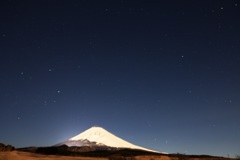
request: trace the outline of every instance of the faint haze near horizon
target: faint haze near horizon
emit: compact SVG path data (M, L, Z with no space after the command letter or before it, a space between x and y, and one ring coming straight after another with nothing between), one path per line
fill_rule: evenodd
M218 1L220 0L207 1L187 0L183 2L175 0L167 2L159 1L136 0L102 1L93 0L85 1L46 0L38 1L16 1L2 0L0 7L0 111L0 126L2 126L0 134L0 142L13 145L17 147L53 145L77 134L96 124L124 139L140 146L170 153L203 154L234 157L239 154L240 142L240 73L240 41L239 0Z

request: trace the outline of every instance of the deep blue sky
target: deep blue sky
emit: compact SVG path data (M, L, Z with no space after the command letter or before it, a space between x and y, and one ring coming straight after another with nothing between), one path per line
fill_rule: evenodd
M67 1L59 0L25 1L4 0L0 2L0 107L0 142L13 145L17 147L52 145L67 139L95 125L101 126L120 137L133 143L152 149L171 153L204 154L235 157L236 154L240 154L240 20L240 2L236 0L214 0L210 1L184 0L159 1L145 0L102 0L77 0Z

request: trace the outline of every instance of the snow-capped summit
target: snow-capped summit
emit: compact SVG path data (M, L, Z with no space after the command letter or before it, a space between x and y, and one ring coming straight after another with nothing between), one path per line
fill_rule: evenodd
M151 150L146 148L135 145L124 140L114 135L101 127L93 126L85 131L73 137L62 143L58 144L59 145L75 146L90 146L94 145L101 146L106 146L110 147L121 148L138 149L153 152L159 152L157 151Z

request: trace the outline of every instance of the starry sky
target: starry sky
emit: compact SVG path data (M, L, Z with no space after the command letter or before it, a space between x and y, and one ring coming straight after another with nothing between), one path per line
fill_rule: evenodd
M116 135L135 144L152 149L171 153L204 154L235 157L240 151L240 17L240 2L236 0L180 0L159 1L155 0L69 0L25 0L21 1L9 0L1 0L0 5L0 110L0 142L13 145L17 147L53 145L70 138L95 125L101 126Z

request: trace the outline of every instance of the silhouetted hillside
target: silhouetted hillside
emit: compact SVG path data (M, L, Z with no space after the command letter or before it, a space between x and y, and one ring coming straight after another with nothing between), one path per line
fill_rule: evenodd
M97 157L108 157L113 155L128 156L149 155L161 155L161 154L153 152L143 151L145 150L126 149L122 149L111 147L86 147L88 146L80 147L69 147L65 145L61 145L63 146L44 147L40 147L36 149L36 153L44 154L49 155L67 155L78 156Z
M10 145L6 145L2 143L0 143L0 151L2 152L9 151L13 151L15 148L14 147Z

